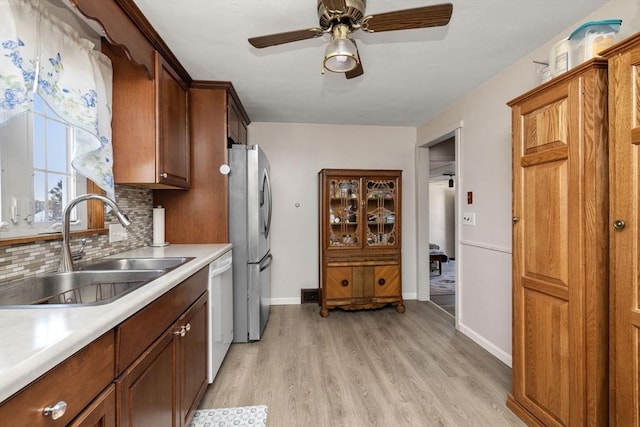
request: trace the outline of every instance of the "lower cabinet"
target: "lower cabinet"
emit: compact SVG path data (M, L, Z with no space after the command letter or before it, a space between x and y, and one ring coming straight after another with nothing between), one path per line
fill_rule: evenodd
M101 394L113 381L114 369L114 332L110 331L69 358L0 405L0 426L27 426L32 427L69 424L77 415L89 417L90 408L95 408ZM58 412L50 412L45 409L57 406L62 409ZM116 416L112 406L112 413L101 418L112 419ZM88 421L70 425L83 426L92 425Z
M205 293L189 310L181 319L176 326L180 326L180 334L176 336L178 357L176 371L180 393L179 404L180 425L185 426L198 406L208 384L207 377L207 343L208 333L207 329L208 295ZM183 336L182 331L183 326L185 331Z
M323 305L321 312L322 317L327 317L329 308L338 307L348 310L352 309L375 308L391 303L396 303L396 310L404 313L404 306L402 302L400 267L396 262L388 265L351 265L327 266L323 291L326 295L322 295Z
M205 267L108 332L14 395L0 404L0 426L37 426L63 425L79 427L187 426L207 387L207 349L208 267ZM54 413L45 408L67 408Z
M206 349L207 331L206 320L207 294L205 293L188 310L180 319L154 342L116 381L116 390L120 405L119 416L120 427L149 425L166 426L185 426L197 407L207 384Z
M116 398L115 385L112 384L104 391L75 419L69 424L69 427L116 427Z
M177 393L174 376L174 371L176 363L176 340L173 334L174 330L168 330L116 380L116 391L120 405L118 417L120 426L124 427L145 425L178 426L174 403L177 399Z

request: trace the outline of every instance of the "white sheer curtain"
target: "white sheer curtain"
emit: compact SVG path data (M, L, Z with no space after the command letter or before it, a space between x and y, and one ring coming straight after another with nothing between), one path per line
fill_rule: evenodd
M106 191L109 197L114 197L114 186L112 170L111 120L112 68L108 58L94 49L93 43L80 37L72 27L52 16L40 6L38 0L0 0L0 127L12 118L29 110L33 103L33 93L37 92L52 110L75 127L75 149L72 164L76 170Z

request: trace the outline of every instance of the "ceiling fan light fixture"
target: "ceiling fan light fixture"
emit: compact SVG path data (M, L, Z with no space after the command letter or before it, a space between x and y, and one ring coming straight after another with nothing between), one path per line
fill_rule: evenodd
M327 47L323 61L323 70L326 69L332 72L343 73L353 70L359 64L359 59L357 49L354 43L349 37L349 27L345 24L338 24L334 26L332 39Z

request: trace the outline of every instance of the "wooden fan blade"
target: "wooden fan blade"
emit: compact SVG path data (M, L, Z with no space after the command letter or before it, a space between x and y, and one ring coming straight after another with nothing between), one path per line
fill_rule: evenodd
M373 32L378 32L422 28L448 25L452 14L453 6L451 3L443 4L378 14L365 18L366 22L365 30Z
M356 42L352 38L352 42L356 45L356 50L358 53L358 65L353 69L349 71L345 72L345 75L346 79L351 79L359 76L363 74L364 72L362 65L362 59L358 51Z
M322 36L325 32L319 28L309 28L311 29L298 30L250 38L248 40L251 45L257 48L262 48L303 40L315 38Z
M346 4L345 0L323 0L323 3L326 9L332 11L336 11L340 12L345 10L346 8Z

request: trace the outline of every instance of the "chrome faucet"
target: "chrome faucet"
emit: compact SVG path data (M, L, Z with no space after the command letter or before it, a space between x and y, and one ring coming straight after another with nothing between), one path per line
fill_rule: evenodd
M70 242L70 215L73 208L80 202L92 199L99 200L108 205L112 208L115 216L124 227L130 226L131 222L128 217L124 214L112 199L96 194L84 194L72 199L65 208L63 212L63 222L62 231L63 241L61 251L61 260L59 270L61 272L66 272L73 271L73 260L71 255Z

